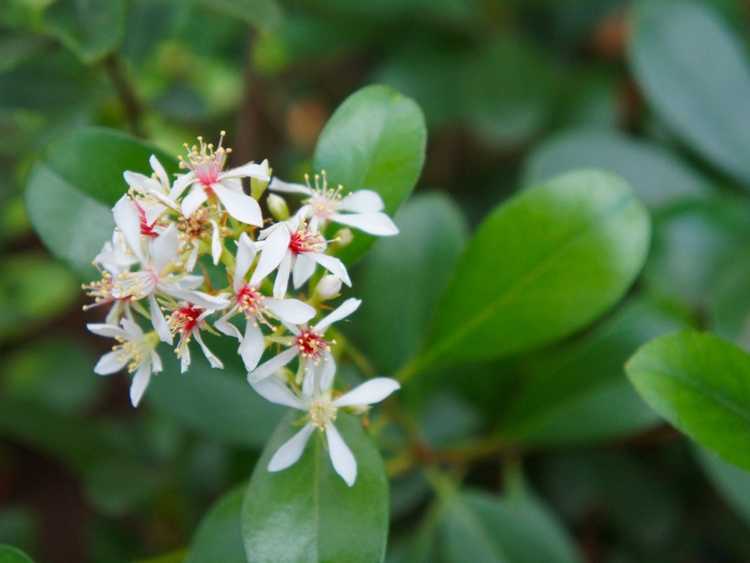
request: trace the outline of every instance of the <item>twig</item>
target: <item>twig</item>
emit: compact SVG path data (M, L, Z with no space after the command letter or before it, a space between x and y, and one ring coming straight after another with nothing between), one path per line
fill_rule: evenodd
M104 67L116 91L124 110L129 127L134 134L141 137L145 136L142 124L143 107L127 77L120 58L117 53L113 53L106 58L103 62Z

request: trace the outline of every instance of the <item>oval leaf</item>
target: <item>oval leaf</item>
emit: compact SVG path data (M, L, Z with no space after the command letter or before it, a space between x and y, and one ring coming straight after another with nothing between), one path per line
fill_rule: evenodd
M0 563L33 563L32 559L18 549L14 547L6 545L0 545Z
M210 562L233 563L246 563L241 531L241 512L246 486L244 485L221 497L202 520L190 546L189 554L183 563L206 563Z
M415 371L439 361L449 364L465 361L488 360L527 350L565 336L586 325L620 299L641 269L648 249L650 226L647 214L626 183L617 177L597 171L578 171L558 177L541 186L527 190L496 209L480 226L459 263L456 273L437 310L429 347L410 369Z
M726 460L746 469L750 469L750 356L734 345L710 334L693 332L683 332L655 339L641 348L627 363L626 372L636 389L651 407L674 426L704 446L714 451Z
M388 87L376 85L363 88L346 99L332 116L321 133L314 155L315 170L325 170L332 185L343 185L346 191L370 189L378 192L384 200L386 212L393 215L398 207L410 194L419 178L424 160L427 134L423 114L415 102ZM373 242L374 238L357 231L354 241L341 252L341 258L350 263L356 260Z
M278 448L300 428L291 425L300 415L293 411L283 419L257 464L246 493L242 516L245 547L248 563L275 563L281 561L293 561L297 563L372 563L384 559L388 525L388 494L387 479L379 453L356 419L341 413L336 420L336 425L357 460L358 472L355 484L350 489L332 468L322 434L316 431L311 438L301 459L290 468L273 474L267 470L268 461Z
M680 2L642 2L636 12L635 27L629 47L629 60L639 84L654 108L670 127L695 149L714 164L735 177L746 182L750 179L750 161L747 157L747 148L750 144L750 68L747 63L741 45L715 13L703 4Z

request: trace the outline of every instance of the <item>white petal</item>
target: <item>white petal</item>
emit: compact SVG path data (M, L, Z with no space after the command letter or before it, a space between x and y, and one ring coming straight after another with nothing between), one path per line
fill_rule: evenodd
M356 228L366 233L377 236L392 236L399 233L399 229L387 214L380 212L372 213L357 213L349 214L335 213L330 217L335 222Z
M338 277L344 283L351 288L351 281L345 266L341 260L335 257L319 253L309 253L310 256L332 274Z
M151 260L156 272L161 274L165 267L177 259L180 241L179 240L179 231L173 222L170 226L150 243L150 250Z
M332 386L336 369L336 362L329 350L325 354L322 361L317 364L313 362L306 362L302 391L303 395L309 399L315 395L329 391Z
M152 294L149 298L149 308L152 324L161 341L165 342L171 345L173 342L173 338L166 320L162 312L154 295Z
M164 188L165 193L169 190L170 183L168 175L165 170L163 166L155 155L151 155L149 159L150 166L156 174L159 181Z
M180 352L180 357L181 373L187 372L191 363L191 354L189 346L189 343L185 342L183 345L181 341L179 348Z
M244 231L240 236L237 244L238 248L236 256L233 284L235 292L239 290L244 284L244 279L255 257L256 252L254 243Z
M158 373L163 370L163 366L162 361L158 353L154 350L151 355L151 364L153 372Z
M284 299L266 298L263 303L276 317L283 321L295 324L303 324L309 321L316 313L315 309L311 306L297 299Z
M157 181L149 177L139 173L129 171L125 171L123 174L125 181L128 185L145 195L149 194L158 193L161 191L161 186Z
M97 363L94 369L94 372L99 375L109 375L117 372L124 368L130 359L127 354L113 351L103 355Z
M338 407L364 405L370 405L381 401L400 388L400 384L393 378L379 377L367 381L351 390L334 401L334 404Z
M330 325L347 317L353 313L358 309L362 302L361 300L354 298L349 298L315 325L313 329L317 332L322 334Z
M275 452L268 465L268 471L274 472L283 470L297 462L304 452L306 444L315 428L312 424L307 424Z
M115 324L90 323L86 325L89 331L100 336L112 338L120 337L124 338L128 336L125 330Z
M197 242L193 242L190 252L186 261L185 266L187 272L192 272L195 268L198 258L199 246Z
M177 279L176 285L181 289L196 289L202 286L205 280L204 275L186 275Z
M273 290L273 294L275 298L280 299L284 297L287 291L289 280L290 272L292 265L293 257L291 252L287 252L278 269L275 280Z
M228 178L239 178L248 177L263 181L268 181L270 180L267 160L260 164L251 162L246 164L226 171L221 174L221 179Z
M192 171L185 174L179 175L174 182L171 190L169 194L169 199L175 200L180 197L186 188L193 183L197 181L194 173Z
M254 390L265 399L273 403L294 408L300 410L306 410L303 401L292 392L289 387L276 377L268 377L256 382L249 382Z
M326 434L328 441L330 459L336 472L341 476L348 486L353 486L357 475L357 466L356 461L351 451L344 441L334 424L330 423L326 425Z
M148 362L144 362L137 370L132 380L130 388L130 396L131 402L134 407L137 407L143 396L151 378L151 366Z
M265 347L264 338L260 328L251 321L247 321L245 333L238 350L247 371L251 371L255 369L263 354Z
M315 270L316 264L315 260L311 257L305 254L299 254L296 259L293 271L293 280L294 288L296 289L303 285L313 274Z
M261 210L257 201L250 196L240 192L236 192L226 187L219 183L212 185L212 188L221 202L224 206L229 214L237 220L244 223L256 226L262 226L263 220Z
M131 251L137 256L140 261L143 261L142 242L140 220L137 209L135 205L128 196L123 196L115 205L113 209L113 214L115 223L120 231L123 235Z
M207 359L212 368L223 369L223 364L219 358L210 350L204 342L200 333L199 329L193 329L193 336L198 343L204 355Z
M268 188L270 190L285 193L295 193L307 195L312 195L313 191L306 185L295 183L289 183L274 177Z
M381 197L377 192L370 190L358 190L348 195L342 199L339 205L339 209L360 213L375 212L381 211L385 208Z
M218 225L215 220L211 220L212 230L212 257L214 265L218 265L222 253L223 247L221 242L220 229Z
M298 355L298 350L296 346L293 346L275 356L259 366L253 371L248 374L248 380L252 383L256 383L274 374L283 367L293 360Z
M130 340L141 340L143 337L143 332L139 325L135 321L130 318L125 318L121 320L121 325L126 333L126 338Z
M283 224L270 232L264 242L259 260L250 282L254 287L258 287L264 278L280 265L287 254L291 237L289 230Z
M322 361L319 365L318 368L320 380L320 387L323 392L329 391L332 387L336 370L336 365L335 360L330 351L326 351Z
M215 328L227 336L233 337L241 341L243 337L241 332L239 330L233 323L229 322L230 318L236 315L237 311L236 307L229 310L229 312L214 323Z
M184 217L189 217L209 198L204 188L198 184L194 184L188 194L182 201L181 207Z
M192 290L184 290L173 284L160 284L159 289L165 293L172 296L189 302L210 311L218 310L222 310L228 307L230 302L224 293L215 296L204 292Z

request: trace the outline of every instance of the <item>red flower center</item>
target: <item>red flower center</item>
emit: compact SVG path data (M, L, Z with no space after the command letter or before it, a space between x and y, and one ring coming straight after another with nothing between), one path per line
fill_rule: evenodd
M299 350L301 355L305 358L316 360L320 358L323 352L325 352L329 347L329 343L319 334L310 329L303 330L296 338L295 342Z
M203 309L192 305L186 305L174 311L170 320L175 331L179 331L185 334L190 333L197 326L199 317L203 313Z
M139 218L140 226L140 231L142 235L147 236L151 238L155 238L159 236L157 232L154 229L156 222L156 220L149 224L147 219L145 210L143 208L138 202L134 202L136 207Z
M320 234L305 229L296 231L290 236L289 249L295 255L310 252L322 252L325 248L325 241Z
M248 315L256 315L262 306L263 295L256 289L246 284L237 293L237 302L240 308Z

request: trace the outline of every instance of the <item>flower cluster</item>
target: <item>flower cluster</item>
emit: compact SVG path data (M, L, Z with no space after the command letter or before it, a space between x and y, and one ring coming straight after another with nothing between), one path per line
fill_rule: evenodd
M356 478L356 461L333 424L339 409L347 408L358 414L398 389L398 383L388 378L375 378L338 397L333 389L336 364L330 326L354 313L362 302L350 297L333 309L326 302L338 298L342 285L352 286L346 266L329 252L351 240L349 226L372 235L388 236L399 233L375 191L361 190L345 194L342 187L330 188L324 172L303 184L287 183L272 177L267 160L224 170L230 149L223 146L224 132L216 146L198 137L198 145L186 146L187 156L179 158L182 172L171 179L155 155L150 158L151 175L125 171L124 177L128 190L113 208L115 230L93 262L102 278L84 286L93 302L85 308L108 307L105 323L88 324L90 332L116 340L111 352L101 357L94 371L104 376L126 368L133 375L130 390L131 403L137 407L153 375L163 369L157 348L163 342L173 346L184 373L191 365L191 341L196 343L212 367L223 368L222 360L208 348L203 336L205 332L238 340L238 353L247 369L250 386L267 400L306 412L302 429L274 454L267 469L274 472L290 466L301 457L308 439L316 429L325 433L333 467L351 487ZM278 193L301 195L302 205L291 217L285 200ZM258 200L269 189L267 203L275 220L264 218ZM331 241L324 233L331 222L344 226ZM242 183L249 178L252 196L247 194ZM217 278L226 280L226 287L215 288ZM290 277L296 296L289 296Z

